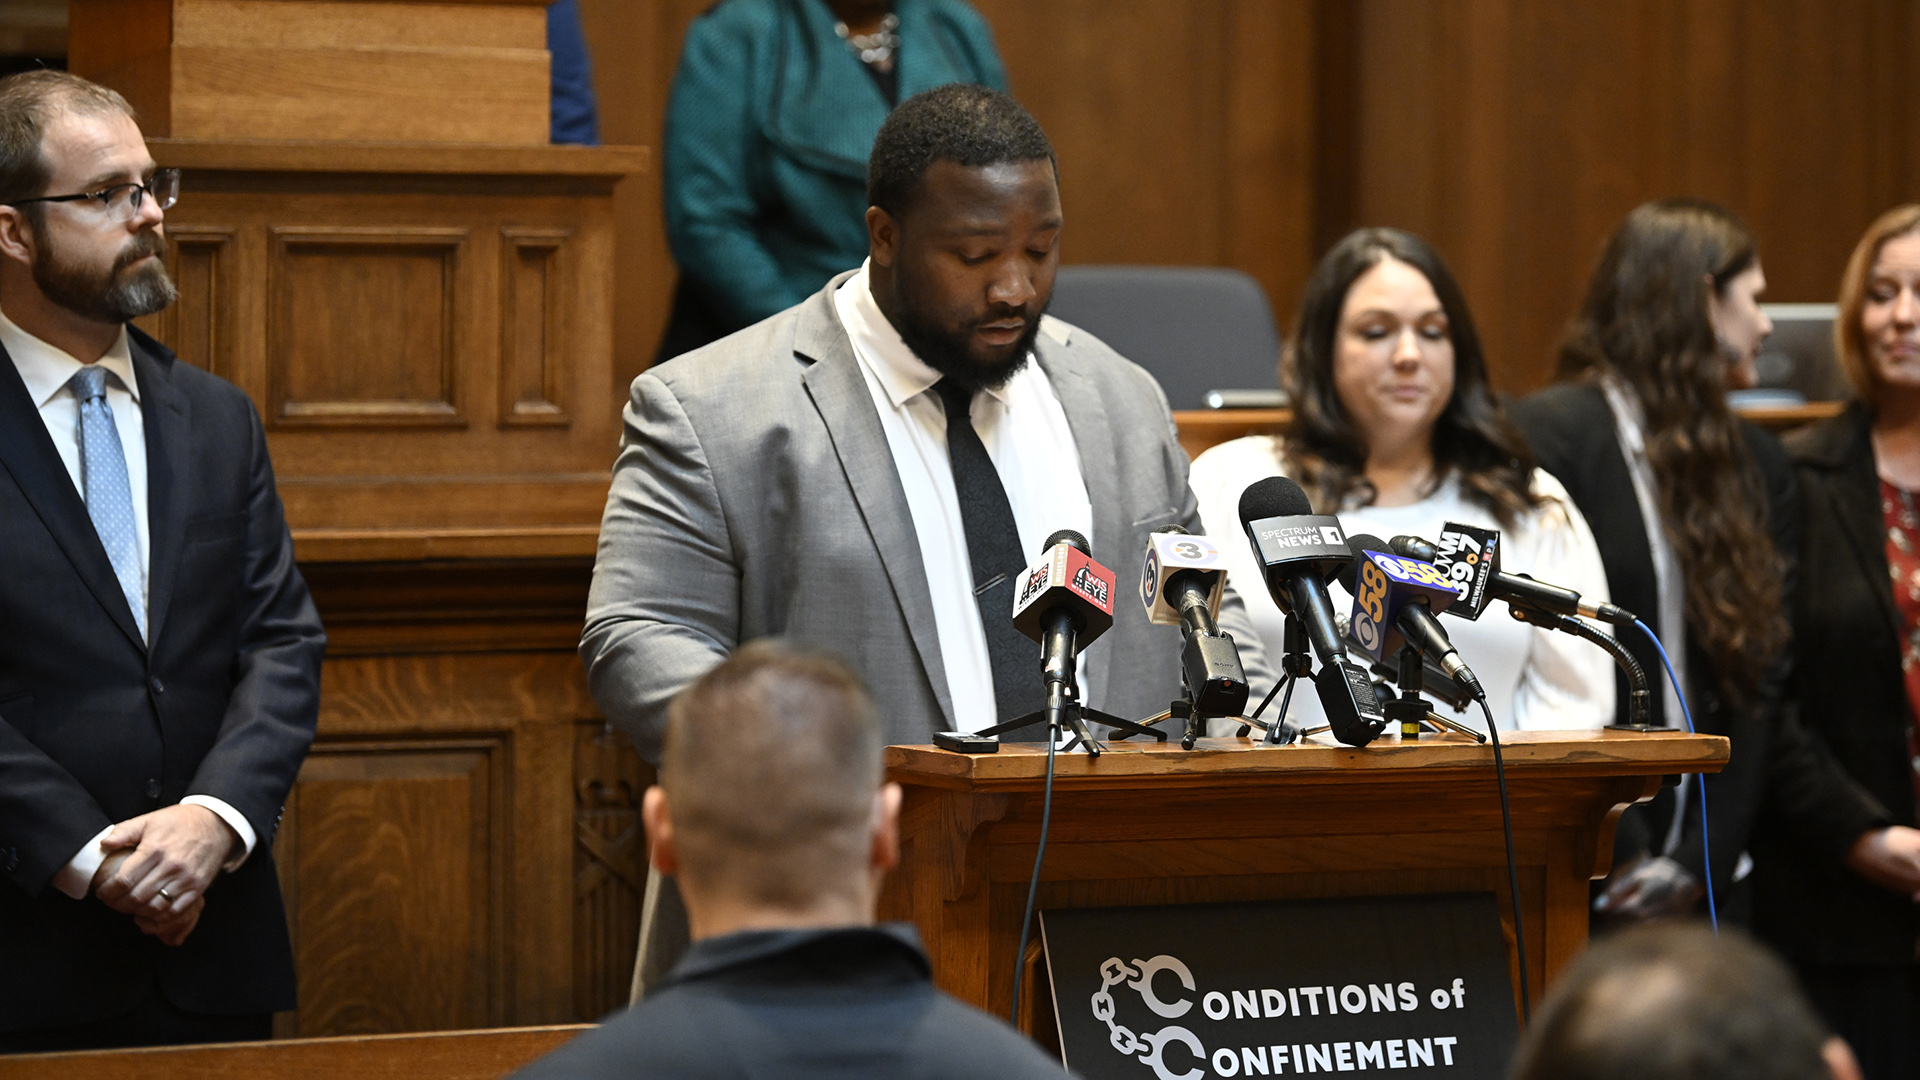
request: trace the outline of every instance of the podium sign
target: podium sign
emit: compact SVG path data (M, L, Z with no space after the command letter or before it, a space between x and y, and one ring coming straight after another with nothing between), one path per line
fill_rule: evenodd
M1196 1080L1343 1072L1381 1075L1438 1072L1450 1077L1500 1079L1518 1036L1507 950L1492 893L1042 911L1041 926L1061 1043L1068 1067L1090 1080Z

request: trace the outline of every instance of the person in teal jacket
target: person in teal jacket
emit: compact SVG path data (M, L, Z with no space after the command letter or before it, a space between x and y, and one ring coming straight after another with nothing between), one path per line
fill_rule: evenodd
M720 0L689 27L671 94L664 135L663 185L668 241L681 277L658 359L666 360L786 309L818 291L835 273L858 267L867 253L867 161L872 142L894 103L940 85L964 81L1006 91L1007 77L985 20L962 0Z

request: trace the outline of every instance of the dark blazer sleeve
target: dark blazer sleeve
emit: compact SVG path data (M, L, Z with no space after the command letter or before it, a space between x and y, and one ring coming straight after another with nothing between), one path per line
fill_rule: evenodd
M115 822L72 774L22 734L21 728L33 724L34 698L23 694L0 700L0 806L0 870L30 896L37 896L92 837Z
M248 478L242 612L231 694L216 740L197 768L187 793L209 795L229 803L248 820L262 845L271 843L287 795L314 736L318 712L320 665L326 642L319 617L295 562L292 543L277 490L261 423L250 402L243 402Z
M1828 749L1802 726L1792 651L1772 671L1765 700L1776 703L1769 718L1767 773L1763 790L1755 794L1760 804L1778 807L1775 819L1788 831L1789 839L1816 857L1836 862L1862 833L1888 822L1886 811L1840 766ZM1784 564L1783 594L1789 615L1794 610L1800 587L1800 561L1805 545L1807 508L1791 458L1777 439L1749 426L1748 440L1766 487L1770 529Z
M1716 887L1727 888L1740 854L1747 849L1766 802L1784 806L1796 841L1836 857L1879 816L1874 802L1801 727L1793 685L1793 663L1790 651L1770 668L1751 708L1739 713L1727 706L1722 732L1732 739L1734 760L1707 784L1711 834L1702 838L1698 802L1689 805L1682 842L1674 857L1698 875L1706 864L1704 849L1711 840ZM1803 545L1804 513L1792 462L1777 439L1754 426L1743 424L1743 433L1766 497L1769 532L1782 561L1782 599L1788 613L1798 592L1799 560ZM1702 698L1710 695L1707 665L1699 664L1697 682Z

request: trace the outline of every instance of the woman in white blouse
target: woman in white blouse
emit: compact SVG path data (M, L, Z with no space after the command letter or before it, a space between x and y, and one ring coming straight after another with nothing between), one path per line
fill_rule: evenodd
M1239 542L1238 500L1248 485L1282 474L1300 482L1319 512L1338 514L1348 534L1415 535L1434 540L1448 521L1502 531L1502 570L1535 576L1600 600L1607 596L1606 575L1592 533L1557 479L1533 466L1530 451L1492 398L1476 333L1459 287L1432 247L1409 232L1376 228L1349 234L1324 257L1309 280L1282 377L1294 414L1280 435L1244 437L1212 448L1194 462L1190 480L1209 534L1216 537L1270 656L1281 654L1283 617L1262 586L1249 544ZM1580 639L1517 622L1496 602L1476 622L1446 618L1443 625L1486 689L1492 714L1503 730L1597 728L1612 720L1615 706L1612 662L1603 650ZM1310 724L1321 722L1315 695L1295 693L1289 715ZM1338 584L1330 586L1337 612L1344 614L1352 599ZM1477 709L1460 719L1479 727Z

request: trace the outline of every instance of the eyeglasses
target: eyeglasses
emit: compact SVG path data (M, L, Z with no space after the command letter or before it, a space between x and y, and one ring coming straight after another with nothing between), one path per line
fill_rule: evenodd
M94 201L111 222L119 223L130 220L139 212L146 197L151 196L158 208L164 211L171 208L177 200L181 170L174 168L158 170L147 182L118 184L94 192L14 200L10 205L17 206L39 202L71 202Z

